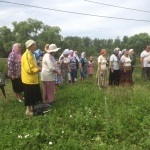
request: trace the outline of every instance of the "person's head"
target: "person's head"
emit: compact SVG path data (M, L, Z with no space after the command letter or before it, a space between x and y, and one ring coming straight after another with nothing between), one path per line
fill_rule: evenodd
M133 55L134 53L134 49L130 49L129 51L129 55Z
M63 52L63 56L65 57L69 57L68 56L70 53L69 49L65 49Z
M12 47L12 52L17 53L15 54L20 54L21 52L21 44L19 43L15 43Z
M117 55L119 54L120 48L118 48L118 47L114 49L114 54Z
M70 50L69 53L70 56L73 56L74 51L72 50Z
M81 58L86 58L86 53L84 52L81 53Z
M92 61L93 61L93 56L90 56L89 60Z
M100 52L100 55L106 56L107 52L107 50L106 49L102 49Z
M49 48L49 44L46 44L44 48L44 49L46 53Z
M51 44L50 43L49 48L46 52L50 54L50 55L54 55L57 51L61 49L62 48L57 48L56 44Z
M33 52L37 49L36 42L33 40L28 40L27 42L26 40L25 46L26 44L26 48L32 52Z
M146 51L149 52L150 52L150 46L147 46Z
M124 54L127 49L123 49L121 52L123 56Z
M124 51L124 56L128 56L129 54L129 52L126 48Z

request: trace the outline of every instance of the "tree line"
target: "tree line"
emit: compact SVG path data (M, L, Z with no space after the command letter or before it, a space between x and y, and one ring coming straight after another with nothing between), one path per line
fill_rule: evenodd
M60 33L61 31L60 27L46 25L41 21L34 19L29 18L25 21L17 22L15 21L11 24L13 25L13 29L12 30L6 26L1 27L0 30L0 57L4 58L7 57L11 50L12 45L17 42L22 44L22 52L26 51L25 50L25 46L24 44L28 39L32 39L36 41L39 49L43 50L46 43L54 43L59 47L61 47L62 51L61 49L60 54L64 49L69 48L67 49L77 50L79 54L84 51L85 52L86 52L88 56L91 55L98 55L100 50L100 49L104 48L108 50L111 53L114 48L118 47L121 49L127 48L125 49L134 48L136 53L140 53L145 47L146 46L150 44L150 37L148 33L144 33L136 34L130 37L126 36L124 36L122 40L118 37L115 39L100 39L98 38L92 39L89 37L84 37L72 36L62 37Z

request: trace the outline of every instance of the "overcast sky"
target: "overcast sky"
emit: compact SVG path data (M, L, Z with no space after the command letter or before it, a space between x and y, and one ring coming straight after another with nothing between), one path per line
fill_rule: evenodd
M19 22L27 20L29 18L36 19L43 22L45 24L52 26L58 26L62 29L60 34L64 37L69 36L76 36L85 37L87 36L93 39L96 38L106 38L104 39L112 38L114 39L119 36L122 39L123 36L131 36L143 32L150 34L150 22L142 22L122 20L111 19L98 17L79 15L61 12L56 11L48 10L33 8L0 2L0 27L5 26L12 28L12 22L15 21ZM107 6L89 2L84 0L23 0L3 0L6 1L13 2L31 5L47 8L75 12L102 16L117 17L134 19L141 20L146 20L150 21L150 11L149 13L130 10ZM124 7L137 9L147 11L149 11L150 4L150 0L104 0L106 1L100 0L90 0L94 2L99 2L114 5Z

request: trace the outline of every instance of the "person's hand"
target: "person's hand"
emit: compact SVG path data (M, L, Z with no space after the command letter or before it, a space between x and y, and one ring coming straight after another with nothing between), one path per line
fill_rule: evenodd
M38 71L41 72L42 70L42 68L40 67L38 67Z
M17 77L13 75L11 78L13 79L11 80L13 80Z
M114 71L115 70L111 69L111 72L114 73Z
M57 72L57 75L60 76L61 74L61 72Z

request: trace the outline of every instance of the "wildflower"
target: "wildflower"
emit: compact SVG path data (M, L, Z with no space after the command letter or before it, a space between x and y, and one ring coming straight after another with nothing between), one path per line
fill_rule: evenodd
M62 135L64 132L65 131L62 131Z
M70 118L72 118L72 115L70 115Z
M28 134L24 136L26 137L24 138L26 138L30 135Z
M52 142L50 140L49 145L52 145Z
M18 138L22 138L22 136L20 135L18 135Z

